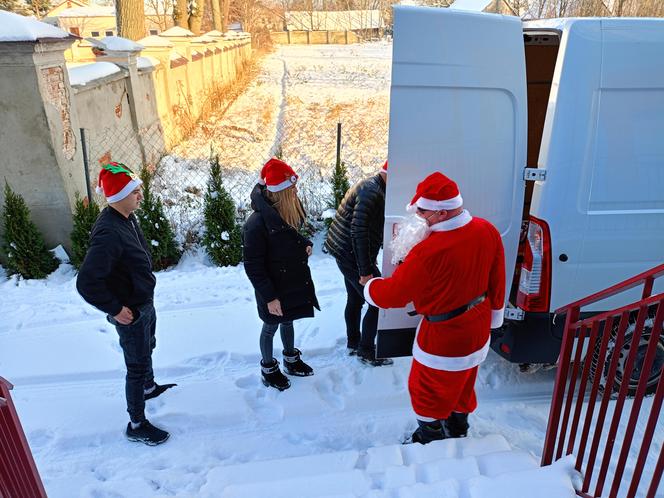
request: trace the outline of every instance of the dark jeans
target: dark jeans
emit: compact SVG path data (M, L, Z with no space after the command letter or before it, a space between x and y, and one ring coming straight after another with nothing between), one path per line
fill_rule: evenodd
M364 294L364 287L359 282L360 276L356 265L345 261L341 261L337 259L337 264L344 277L344 281L347 292L347 301L344 314L346 324L347 342L348 347L358 347L362 351L369 351L375 349L375 340L377 331L378 315L378 308L367 303L368 308L364 316L364 320L361 320L362 308L365 303ZM375 264L371 272L375 278L382 275Z
M264 322L263 325L260 336L260 349L264 364L268 364L272 362L273 358L273 340L277 329L280 328L281 338L284 350L288 353L294 353L294 327L292 321L287 321L280 324L269 324Z
M148 303L132 309L135 319L130 325L121 325L112 316L107 316L107 320L115 326L119 336L119 341L123 351L127 371L125 387L127 404L127 408L132 422L137 423L145 420L144 407L145 409L144 390L154 386L154 375L152 367L152 352L156 345L155 331L156 327L156 313L152 303Z

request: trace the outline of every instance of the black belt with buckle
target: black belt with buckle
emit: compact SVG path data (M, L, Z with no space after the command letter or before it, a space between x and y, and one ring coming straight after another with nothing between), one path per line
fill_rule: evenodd
M436 315L424 315L424 319L428 321L433 323L446 321L459 316L477 305L481 303L486 299L487 294L486 292L481 295L475 298L468 303L458 308L448 312ZM413 316L419 314L415 311L412 311L407 314Z

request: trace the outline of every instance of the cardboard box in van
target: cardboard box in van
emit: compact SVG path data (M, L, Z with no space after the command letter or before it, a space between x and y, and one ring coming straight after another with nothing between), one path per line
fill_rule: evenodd
M492 348L509 361L521 363L555 363L559 353L564 319L555 320L554 310L664 262L664 19L572 19L523 22L515 17L420 7L395 7L395 14L388 159L390 167L386 196L383 274L392 274L389 240L418 182L433 171L440 171L458 182L467 210L492 222L501 233L505 249L508 300L504 327L492 332ZM380 312L377 351L379 357L409 355L418 317L409 317L405 308ZM640 299L638 289L620 295L585 311L589 314L609 310ZM664 362L664 343L658 363Z

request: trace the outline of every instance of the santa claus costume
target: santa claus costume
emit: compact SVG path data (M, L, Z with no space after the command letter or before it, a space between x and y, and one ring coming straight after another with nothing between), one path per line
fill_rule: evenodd
M435 439L465 436L467 429L467 414L475 410L477 403L474 387L479 364L486 358L490 344L490 329L501 326L503 318L505 290L504 252L500 235L492 224L463 210L457 215L430 226L430 235L413 247L391 277L371 279L365 287L365 299L379 308L402 308L412 303L422 318L418 326L413 347L413 360L409 380L409 389L412 405L420 426L413 439L425 443ZM461 207L463 202L457 185L438 171L420 183L408 208L430 211L454 211Z

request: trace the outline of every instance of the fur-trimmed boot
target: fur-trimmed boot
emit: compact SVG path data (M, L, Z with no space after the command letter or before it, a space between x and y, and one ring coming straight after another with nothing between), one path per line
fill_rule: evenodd
M261 359L261 369L262 383L267 387L274 387L280 391L284 391L290 387L290 381L281 371L279 367L279 363L274 357L271 363L265 364Z
M289 375L302 377L306 376L310 376L314 374L313 369L301 360L301 351L294 347L294 352L290 354L285 351L282 351L284 362L284 366L286 371Z
M469 428L468 419L468 413L462 413L452 412L448 418L443 421L444 431L447 438L462 438L467 436L467 432Z

